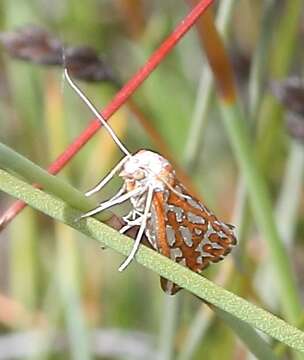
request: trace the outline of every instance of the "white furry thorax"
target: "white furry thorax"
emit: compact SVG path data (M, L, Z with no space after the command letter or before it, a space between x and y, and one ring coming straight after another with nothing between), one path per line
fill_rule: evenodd
M152 187L156 191L164 191L166 187L166 183L172 185L175 175L172 165L162 156L154 152L147 150L140 150L126 161L123 166L121 173L119 174L124 180L127 186L127 190L129 191L137 187Z

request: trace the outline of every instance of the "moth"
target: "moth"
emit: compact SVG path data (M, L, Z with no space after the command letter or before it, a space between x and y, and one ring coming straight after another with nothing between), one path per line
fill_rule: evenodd
M94 106L69 76L67 69L65 69L65 76L71 86L99 120L125 155L122 159L98 185L86 193L87 197L99 191L117 174L123 179L123 185L113 197L102 203L96 208L80 216L80 219L87 218L113 206L129 200L133 208L123 219L125 224L119 232L123 233L135 226L139 227L131 252L119 268L121 272L133 261L144 234L151 247L163 255L199 274L211 263L217 263L230 253L236 242L233 225L227 224L218 219L204 204L190 194L178 179L170 162L159 154L149 150L139 150L136 154L131 154L118 138L110 126ZM175 294L180 288L169 280L161 278L161 287L169 294Z

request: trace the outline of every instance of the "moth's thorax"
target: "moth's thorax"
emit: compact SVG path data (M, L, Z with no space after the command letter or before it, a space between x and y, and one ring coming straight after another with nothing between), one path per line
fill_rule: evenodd
M141 150L126 161L120 174L120 176L124 179L126 186L128 192L138 187L144 187L151 186L156 191L164 191L167 185L171 185L174 183L175 173L171 164L162 156L154 152L146 150Z

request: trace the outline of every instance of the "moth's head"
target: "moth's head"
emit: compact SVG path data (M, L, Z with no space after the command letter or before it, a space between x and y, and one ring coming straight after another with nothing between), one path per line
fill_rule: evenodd
M156 190L158 189L162 190L164 187L164 181L171 184L174 173L172 166L165 158L158 154L154 152L146 150L140 150L126 161L124 165L122 170L119 175L128 183L135 185L142 185L151 184Z

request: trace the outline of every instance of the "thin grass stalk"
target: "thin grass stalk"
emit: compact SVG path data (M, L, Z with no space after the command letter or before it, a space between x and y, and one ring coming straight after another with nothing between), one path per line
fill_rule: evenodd
M12 297L32 311L35 311L38 304L39 282L39 269L37 248L38 244L37 221L37 215L30 209L21 220L21 217L10 230L10 259L9 263L10 283L10 289ZM28 326L32 326L29 322Z
M57 232L56 236L57 242L57 258L58 262L57 271L57 275L59 287L59 295L63 310L63 315L65 320L65 324L69 341L69 351L73 359L78 360L92 360L89 341L89 332L86 323L85 316L81 301L81 293L80 289L81 285L80 279L79 256L80 254L75 241L75 232L61 224L57 224L56 228Z
M298 317L301 313L301 303L300 303L294 276L289 259L285 256L285 250L276 226L272 212L272 207L270 195L268 191L266 183L262 177L253 152L252 147L246 127L246 121L241 112L237 103L235 88L233 81L231 66L224 50L222 42L211 22L207 24L201 24L210 30L208 34L204 32L201 33L204 44L207 57L217 82L219 93L222 116L236 157L247 185L250 196L252 208L257 222L268 244L270 250L271 260L276 271L277 279L280 290L282 307L285 314L289 320L295 323ZM221 62L216 56L216 54L221 54ZM212 43L210 36L210 31L212 31ZM215 46L218 51L215 51Z
M185 150L184 160L188 169L192 170L196 164L200 155L204 139L204 131L208 122L208 116L214 89L214 83L209 66L206 62L202 68L193 112L191 119L191 125L189 130L188 139L186 143ZM224 42L227 41L232 14L236 1L234 0L230 0L226 1L221 1L219 7L216 18L216 22L218 30L222 37ZM194 1L187 0L188 2L193 3Z
M302 189L303 189L304 167L304 149L302 145L295 142L292 142L280 193L276 208L276 217L277 225L286 249L286 256L287 258L295 239L294 239ZM280 294L276 286L273 281L274 273L274 269L270 267L269 263L265 261L260 268L256 278L256 285L262 297L267 304L273 308L277 308L280 300ZM304 313L302 310L302 317Z
M252 120L254 120L258 114L259 106L261 102L262 88L261 88L265 74L265 65L267 63L266 59L269 57L268 50L271 43L271 32L270 25L274 22L272 21L275 3L273 0L269 0L265 5L265 9L261 24L261 34L255 54L252 67L251 68L249 86L249 108ZM268 262L258 273L260 277L257 283L260 290L260 294L267 297L267 293L271 298L272 307L279 300L274 298L277 290L274 286L273 278L274 276L274 270L269 268L270 266ZM284 242L284 236L282 232L281 233L280 220L277 223ZM244 213L247 208L247 202L245 199L244 206ZM260 281L262 277L263 281ZM269 300L267 302L269 305Z
M262 18L260 24L260 29L261 29L258 40L253 57L252 62L250 69L248 86L249 110L250 118L251 116L252 126L254 126L257 117L261 102L263 93L264 80L266 75L267 67L267 60L269 56L271 42L273 33L273 29L275 17L272 15L275 11L275 0L265 0L263 6L263 11Z
M282 358L282 357L289 349L285 344L281 343L277 343L275 347L274 348L275 353ZM303 332L304 328L304 312L301 317L299 319L297 324L297 328L301 329Z
M177 359L180 360L189 360L193 359L194 355L206 332L214 319L214 312L208 308L204 306L200 306L193 319L187 332L187 336L185 342L182 346Z
M173 360L175 357L174 353L175 351L175 339L178 322L178 318L180 307L180 297L175 297L164 295L163 297L162 316L160 332L159 341L159 346L160 360Z
M269 194L266 183L260 173L254 156L245 124L245 120L236 105L231 104L221 101L221 107L223 120L227 130L236 157L247 185L251 205L257 222L267 242L270 252L271 261L276 272L277 283L280 289L280 295L282 307L285 315L294 324L300 315L302 310L301 304L299 300L296 283L289 259L286 256L284 247L273 216L271 200Z
M50 356L51 350L55 340L56 332L61 326L60 322L62 314L62 303L58 295L60 291L58 281L58 276L57 272L53 272L50 277L47 289L46 289L42 304L42 310L45 315L44 323L38 328L41 332L41 338L35 354L31 360L48 360ZM55 269L57 264L55 262L52 265Z
M291 143L284 176L279 197L277 202L276 211L277 224L284 243L288 250L290 249L293 243L295 234L297 218L299 213L301 198L301 194L303 190L304 168L304 146L296 141L292 141Z
M239 337L244 343L251 353L253 358L261 360L277 360L279 359L271 349L267 342L261 338L259 334L252 328L245 323L236 319L228 313L220 309L214 308L216 315L224 321Z
M260 33L255 50L249 75L248 96L248 112L250 120L250 127L255 130L257 117L259 112L261 102L263 98L263 89L262 89L267 68L266 66L271 44L274 22L275 17L273 15L276 5L274 0L264 1L262 17L260 25ZM240 266L244 265L241 259L245 259L244 254L246 246L246 242L253 221L249 205L247 188L242 177L239 184L243 189L243 203L238 210L243 214L238 236L240 243L240 245L237 250L237 258ZM261 287L264 283L259 282ZM252 357L250 353L248 357Z
M214 305L270 336L286 344L294 349L304 353L304 333L275 316L220 287L203 277L180 265L150 249L142 244L137 254L137 262L141 264L180 286L188 290L197 296ZM80 212L75 210L62 201L27 184L4 171L0 169L0 189L13 196L21 199L33 207L59 221L63 222L86 235L100 242L106 246L125 255L129 254L133 246L133 240L124 236L93 218L89 218L85 221L79 222L75 222L75 217L79 216Z
M9 169L20 176L24 178L29 182L35 182L40 184L48 191L58 197L70 203L76 208L81 209L85 212L93 208L95 204L80 192L58 177L50 175L47 171L42 169L38 166L29 160L14 151L3 144L0 143L0 167L4 169ZM105 221L111 217L111 213L106 211L100 214L100 219ZM5 223L5 216L1 218ZM0 223L0 229L1 227L1 221Z
M299 38L298 34L303 2L299 0L285 2L285 10L281 19L276 29L276 36L271 53L269 55L269 61L268 61L270 77L272 80L285 78L288 73L296 48L296 44ZM280 131L282 131L282 109L278 104L276 100L271 94L267 93L264 97L261 106L261 110L259 113L258 121L260 132L257 146L258 152L258 157L261 162L262 169L266 169L269 165L271 155L274 150L273 145Z
M66 147L69 136L67 133L66 122L64 118L63 103L63 96L62 87L60 83L58 83L58 78L52 70L46 74L45 85L45 97L44 101L45 107L45 113L44 113L46 128L46 135L48 142L48 158L54 158L57 154L58 150Z
M267 55L268 44L270 41L269 36L270 32L267 24L271 23L271 18L273 13L274 1L270 0L267 5L267 12L263 22L265 30L261 32L264 45L259 53L260 59L257 63L252 72L250 89L252 90L251 95L256 94L256 101L254 101L254 96L250 96L251 104L251 110L253 111L255 105L262 102L257 99L260 92L260 86L254 84L256 75L262 78L264 70L258 70L267 63L265 56L272 56L273 60L270 64L276 64L269 69L275 77L282 77L287 72L295 44L297 25L299 19L297 13L301 7L299 2L287 3L285 15L279 25L279 33L273 54ZM303 162L301 153L292 145L290 151L284 178L282 188L276 208L276 219L279 233L285 246L290 247L290 243L295 227L296 214L298 207L298 200L299 188L303 171ZM279 113L278 108L273 100L267 94L262 101L263 105L259 121L266 119L270 125L264 130L270 134L268 143L262 147L258 146L260 157L262 156L262 164L265 168L269 157L269 152L274 134L273 127L275 127L277 122L276 117ZM262 296L271 306L276 307L280 297L273 281L274 269L271 269L268 261L262 267L258 273L257 285Z
M193 113L191 117L191 124L188 136L187 137L188 139L186 143L185 150L184 160L187 165L188 171L192 171L195 167L200 155L200 152L204 138L204 135L208 120L209 109L211 104L212 96L214 90L213 83L213 78L211 74L210 70L207 66L203 66L203 69L201 73L197 92L196 93L196 98Z
M269 55L269 49L271 44L274 22L273 14L275 10L276 5L274 0L266 0L263 5L263 12L260 27L260 33L250 69L248 89L248 102L249 100L248 112L250 120L250 127L254 129L256 126L256 122L263 96L262 86L266 75L266 66ZM243 203L238 210L243 215L240 224L240 228L239 235L242 249L236 250L240 253L245 249L247 236L252 224L252 218L249 205L247 189L242 176L239 185L242 190Z
M205 306L205 304L201 304L189 326L184 342L181 346L177 359L180 360L192 360L197 349L202 341L205 334L207 330L210 326L215 317L215 313L210 308ZM233 267L232 262L227 259L225 263L221 266L221 272L214 280L216 284L223 286L228 282L232 273Z

